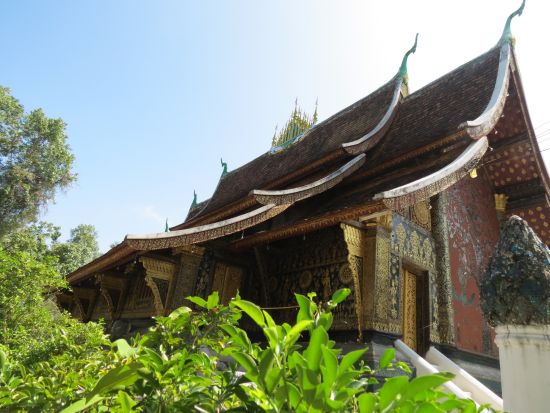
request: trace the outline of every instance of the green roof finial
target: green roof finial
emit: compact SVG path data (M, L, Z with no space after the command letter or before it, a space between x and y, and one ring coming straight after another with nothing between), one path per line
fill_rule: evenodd
M223 169L222 172L222 177L226 175L228 173L227 164L227 163L223 161L223 158L220 158L221 165Z
M168 221L166 217L165 228L165 232L170 232L168 224Z
M192 203L190 208L192 209L192 208L196 207L197 203L197 195L194 189L193 194L193 198Z
M511 43L513 47L515 43L515 40L511 32L511 23L512 19L516 16L521 16L524 8L525 6L525 0L523 0L521 6L508 17L501 37L499 44L503 44L507 42Z
M412 53L415 53L416 51L418 36L418 32L416 35L414 44L411 49L408 50L404 56L398 74L402 77L405 84L409 83L408 82L407 65L408 56Z

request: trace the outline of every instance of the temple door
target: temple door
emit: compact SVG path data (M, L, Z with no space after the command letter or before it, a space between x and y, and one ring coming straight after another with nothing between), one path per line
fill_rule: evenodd
M429 321L428 323L429 312L426 276L418 275L404 268L403 287L403 342L422 356L428 350L429 342Z
M242 269L236 266L230 265L223 263L218 263L216 266L212 287L212 291L218 291L220 298L220 302L223 304L227 304L231 298L235 296L241 284L242 276Z

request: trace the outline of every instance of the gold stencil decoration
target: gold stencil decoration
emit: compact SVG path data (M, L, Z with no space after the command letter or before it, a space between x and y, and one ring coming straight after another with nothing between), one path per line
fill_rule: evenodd
M340 268L338 276L340 281L345 285L349 284L353 282L353 274L351 269L349 263L344 263Z
M299 285L302 291L306 290L310 287L313 277L312 272L308 270L303 272L302 272L299 277Z
M380 320L386 320L390 312L388 296L390 292L390 240L384 237L379 237L377 240L376 253L376 295L375 299L376 301L375 310L376 318Z
M403 281L404 281L403 304L403 342L415 351L417 348L417 325L416 302L416 279L415 275L404 269L404 276Z
M404 251L405 249L405 243L407 236L407 232L404 226L401 222L397 227L395 231L397 236L397 243L400 251Z
M415 204L411 207L411 217L412 221L421 227L431 232L431 220L430 207L429 200L425 200L419 202Z

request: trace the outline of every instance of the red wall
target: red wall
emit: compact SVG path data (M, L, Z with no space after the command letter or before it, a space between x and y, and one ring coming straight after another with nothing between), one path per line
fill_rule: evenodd
M463 350L493 355L497 354L496 347L493 343L493 331L484 321L480 307L478 281L487 265L498 239L499 231L499 225L496 215L493 192L489 183L483 175L479 174L477 178L473 179L468 176L447 190L448 198L448 218L449 240L450 269L452 284L452 299L454 310L455 338L457 347Z

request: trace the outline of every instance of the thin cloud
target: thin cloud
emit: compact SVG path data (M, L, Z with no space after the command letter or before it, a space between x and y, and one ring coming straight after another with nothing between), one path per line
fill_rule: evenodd
M140 214L142 218L162 224L166 220L156 211L155 207L151 206L145 206L145 207L141 209Z

